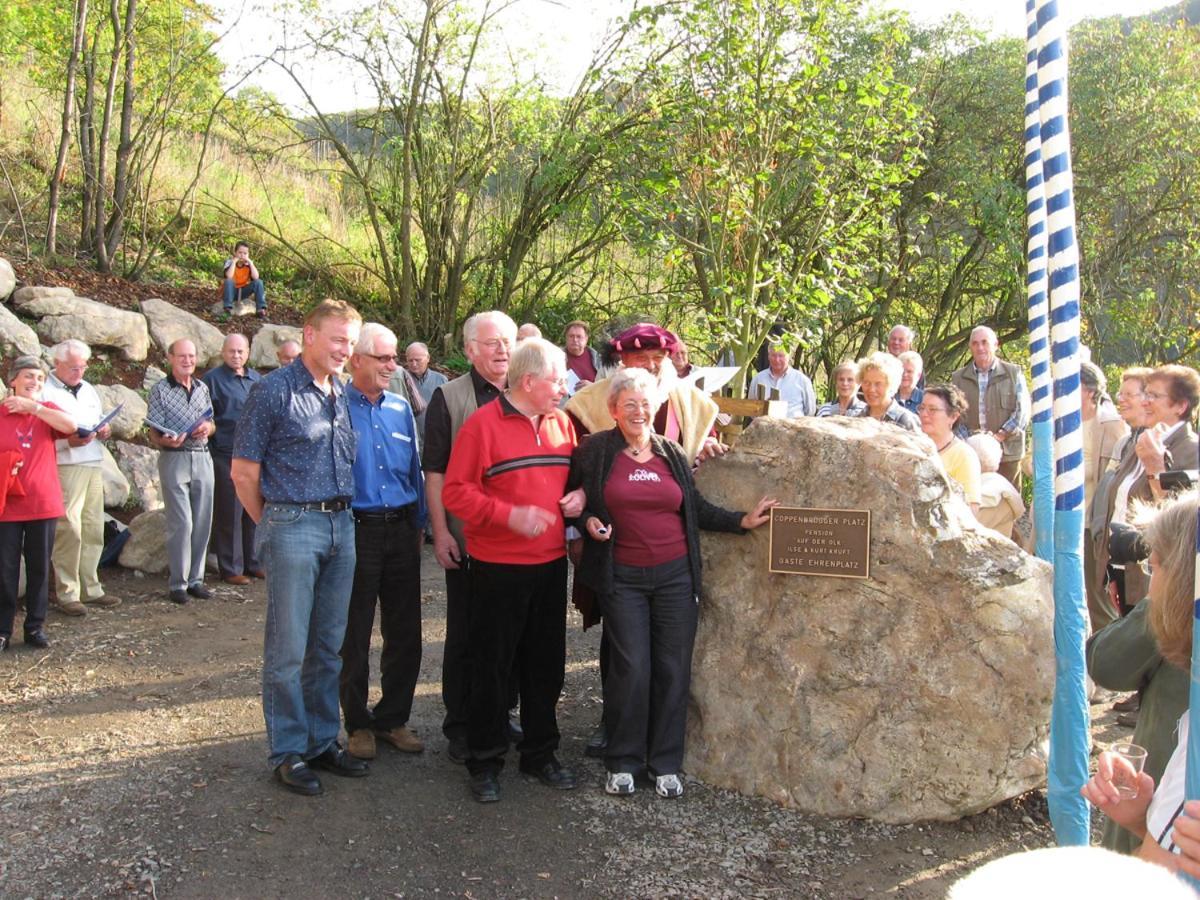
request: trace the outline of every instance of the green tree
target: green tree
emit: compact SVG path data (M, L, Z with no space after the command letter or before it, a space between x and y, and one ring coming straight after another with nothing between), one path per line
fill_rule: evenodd
M707 0L658 10L661 30L680 45L655 71L650 87L661 117L635 166L625 199L633 229L662 250L673 285L699 313L702 328L732 352L737 364L746 368L769 331L781 325L804 345L821 342L815 327L833 298L859 296L871 268L870 258L917 163L915 110L908 87L895 78L894 65L905 37L890 19L863 20L856 5L836 0Z

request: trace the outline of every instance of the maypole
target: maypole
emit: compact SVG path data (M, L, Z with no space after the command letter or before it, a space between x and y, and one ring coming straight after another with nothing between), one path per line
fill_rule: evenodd
M1048 781L1050 815L1059 845L1087 845L1089 841L1089 809L1079 792L1088 777L1090 731L1085 682L1084 645L1087 631L1082 572L1083 507L1084 503L1081 402L1079 374L1079 281L1068 114L1067 32L1056 0L1035 0L1037 83L1049 293L1051 374L1053 382L1054 477L1054 576L1056 676L1052 713Z
M1032 384L1031 402L1034 474L1033 509L1037 556L1048 562L1052 561L1054 545L1053 525L1054 515L1052 391L1049 342L1049 305L1047 291L1046 213L1041 148L1041 123L1038 98L1038 54L1035 0L1027 0L1027 63L1026 70L1025 151L1027 239L1027 304Z

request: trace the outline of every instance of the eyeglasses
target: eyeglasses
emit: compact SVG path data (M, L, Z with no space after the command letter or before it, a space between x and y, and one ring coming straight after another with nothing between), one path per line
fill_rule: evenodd
M386 364L390 362L398 365L401 361L397 355L387 355L363 354L375 360L381 364Z
M566 377L540 376L541 379L551 383L560 388L565 390L568 385L568 380Z
M1141 561L1139 565L1142 571L1148 576L1152 576L1153 572L1153 566L1148 558Z
M1167 394L1149 390L1145 390L1142 395L1148 400L1155 401L1167 398L1169 395Z
M935 405L928 405L923 403L917 406L917 413L943 413L948 414L948 410L947 408Z
M487 348L489 352L495 352L500 348L511 349L512 345L512 341L508 339L502 339L496 338L485 341L477 340L474 342Z

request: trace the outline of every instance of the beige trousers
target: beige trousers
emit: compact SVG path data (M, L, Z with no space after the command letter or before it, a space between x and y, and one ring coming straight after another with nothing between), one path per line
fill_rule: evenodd
M52 557L58 600L64 602L92 600L102 596L104 591L97 574L98 563L103 549L104 504L101 466L61 465L58 470L64 498L65 514L58 520Z

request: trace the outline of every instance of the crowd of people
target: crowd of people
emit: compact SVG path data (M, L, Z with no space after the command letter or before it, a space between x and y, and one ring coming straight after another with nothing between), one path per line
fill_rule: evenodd
M396 334L339 301L325 300L306 317L302 340L279 347L279 368L265 375L248 368L249 342L236 332L224 340L221 363L198 378L196 345L184 337L168 347L169 374L150 390L146 425L155 448L166 518L167 599L178 604L207 599L206 558L212 553L220 579L236 586L265 578L267 598L262 694L271 768L281 785L302 795L322 792L319 772L362 778L381 743L414 754L425 744L408 726L422 653L420 590L421 547L428 541L446 578L447 606L442 678L448 758L465 765L470 794L481 803L499 800L504 759L515 742L520 772L554 790L576 788L576 775L559 759L558 699L563 685L569 566L576 571L570 596L588 626L603 623L599 655L604 711L586 750L606 763L605 792L625 797L643 781L664 799L680 797L687 702L701 582L700 528L743 534L767 522L775 499L764 496L751 510L722 510L697 492L693 469L724 453L713 397L689 383L689 350L674 333L649 322L634 325L595 350L586 322L569 322L561 348L495 310L474 315L463 326L468 372L452 379L430 367L429 347L413 342L400 357ZM1097 682L1140 691L1144 711L1134 738L1151 746L1150 776L1164 773L1186 697L1176 666L1186 652L1165 639L1167 593L1179 587L1164 543L1179 537L1174 526L1150 529L1147 570L1114 549L1110 534L1136 524L1138 504L1168 495L1167 473L1197 467L1197 436L1189 423L1200 400L1200 375L1180 365L1126 370L1114 405L1097 366L1082 365L1088 607L1094 632L1088 655ZM0 651L12 640L21 559L26 563L24 642L46 648L49 597L65 616L119 604L97 577L104 523L100 442L110 437L98 394L84 378L91 350L76 340L53 347L53 373L36 357L20 357L8 370L11 393L0 405ZM1000 359L996 332L981 325L970 334L971 360L944 383L928 384L912 330L898 324L883 349L834 368L828 402L819 405L812 381L792 366L792 348L773 338L750 392L786 401L789 416L873 418L886 426L925 434L979 521L1008 535L1024 510L1020 490L1030 407L1021 367ZM1107 757L1089 792L1125 828L1124 850L1145 833L1146 808L1123 806L1107 792L1113 763ZM371 635L378 610L382 639L379 701L369 706ZM1162 832L1158 807L1150 807L1148 829Z

